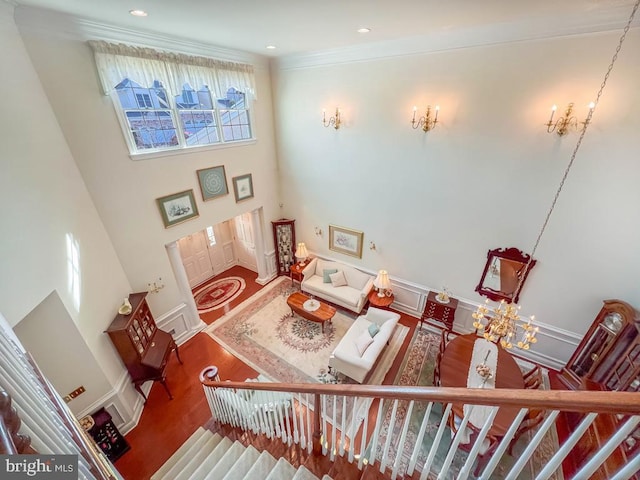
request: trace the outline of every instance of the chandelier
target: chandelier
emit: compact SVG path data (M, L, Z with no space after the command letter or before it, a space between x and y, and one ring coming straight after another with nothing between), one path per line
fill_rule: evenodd
M499 341L502 347L506 349L512 349L514 345L523 350L529 350L530 345L537 342L536 335L540 328L531 324L536 316L530 316L527 323L517 324L520 319L519 311L521 307L514 303L508 303L503 300L491 310L488 305L489 299L472 314L474 320L473 325L477 332L482 332L485 339L492 342ZM520 340L515 341L518 335L518 327L523 331Z
M517 323L520 319L520 306L513 302L508 303L503 299L498 306L491 309L488 304L490 300L486 300L484 305L480 305L472 315L474 328L482 333L485 339L494 342L499 341L503 348L510 349L515 346L524 350L529 350L530 346L537 342L536 334L538 333L539 328L532 325L535 316L529 317L527 323ZM581 129L580 134L569 161L531 252L529 259L515 289L512 299L518 298L523 282L532 263L533 258L556 204L564 184L570 171L604 89L635 15L640 5L640 0L637 0L620 38L615 52L611 60L597 94L595 102L589 105L590 109ZM522 330L521 340L515 341L518 335L518 329Z

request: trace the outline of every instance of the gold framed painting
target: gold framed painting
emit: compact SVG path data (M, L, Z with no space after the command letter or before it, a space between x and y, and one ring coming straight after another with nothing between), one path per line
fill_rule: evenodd
M329 225L329 249L341 253L359 258L362 258L363 239L364 233L360 231L350 229L333 225Z
M200 215L197 208L193 190L192 189L181 192L156 199L163 221L165 229Z

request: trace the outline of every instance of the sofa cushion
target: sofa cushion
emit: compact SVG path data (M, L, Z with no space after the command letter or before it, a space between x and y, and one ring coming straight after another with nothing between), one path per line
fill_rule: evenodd
M373 343L374 339L372 338L367 330L364 330L355 340L356 347L360 356L363 356L367 348Z
M371 276L364 273L354 268L347 267L343 269L348 285L359 290L363 289L371 277Z
M380 328L377 324L373 323L371 323L368 328L368 333L372 336L370 337L375 337L375 336L378 332L379 334Z
M344 273L341 271L339 271L330 275L329 275L331 282L331 283L333 287L337 287L346 286L347 282Z
M323 283L332 283L330 276L331 275L336 273L339 271L336 269L323 269Z

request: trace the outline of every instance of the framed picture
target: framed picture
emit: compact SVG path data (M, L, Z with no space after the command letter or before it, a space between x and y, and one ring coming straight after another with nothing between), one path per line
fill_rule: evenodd
M235 198L236 202L251 198L254 196L252 181L252 174L240 175L242 176L233 177L233 182Z
M195 201L193 189L192 189L156 199L164 223L165 229L185 221L199 216L198 210Z
M363 239L364 233L362 232L332 225L329 225L329 249L341 253L359 258L362 258Z
M197 170L197 174L202 195L203 201L207 201L220 196L228 194L228 189L226 179L224 166L216 166L208 168Z

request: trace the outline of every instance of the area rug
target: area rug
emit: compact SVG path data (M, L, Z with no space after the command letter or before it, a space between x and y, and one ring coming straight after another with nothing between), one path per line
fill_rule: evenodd
M402 386L409 385L433 386L433 373L440 341L440 336L421 329L416 329L394 384ZM400 472L406 471L427 406L427 402L416 402L412 411L405 444L400 448L399 439L408 408L408 402L400 401L396 410L395 421L390 448L387 457L387 464L393 465L400 449ZM558 448L558 440L555 428L551 428L518 478L527 480L534 479ZM417 467L421 471L442 418L442 404L434 404L429 419L423 443L423 448L418 458ZM376 459L380 461L389 431L392 409L391 401L384 406L384 416L376 449ZM451 438L451 431L447 429L436 455L429 479L434 478L438 474L446 456ZM517 459L505 453L502 460L492 474L491 479L502 479ZM447 478L456 478L467 457L467 452L458 449ZM514 449L514 456L521 452L535 433L535 429L521 436ZM559 471L550 477L551 479L562 480L563 474Z
M285 300L296 290L288 278L280 277L206 328L205 332L229 351L256 370L276 382L293 383L356 383L344 375L332 376L327 373L329 356L354 320L357 315L339 310L330 323L326 323L322 332L321 324L306 320L292 313ZM390 340L367 379L367 384L381 384L390 368L409 330L406 326L398 324ZM366 415L372 399L361 399L354 409L359 423ZM352 405L348 405L348 411L352 412Z
M240 277L226 277L205 285L194 292L194 298L199 312L204 313L209 312L222 307L230 302L239 296L245 288L246 285L244 279Z

